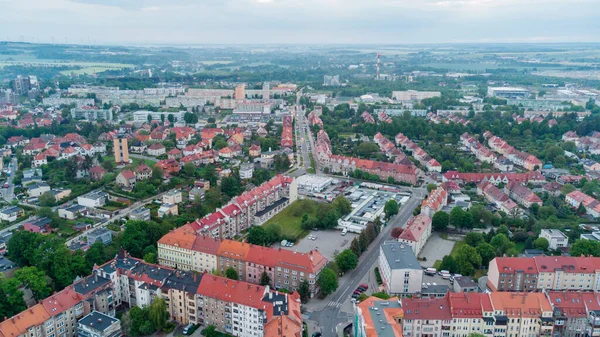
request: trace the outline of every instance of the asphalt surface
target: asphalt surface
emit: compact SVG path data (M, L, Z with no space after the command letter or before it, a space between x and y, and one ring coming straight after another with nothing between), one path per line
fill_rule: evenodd
M17 158L15 157L16 158L12 158L10 166L11 173L12 174L8 177L7 182L10 186L6 189L2 189L2 193L3 197L7 202L11 202L14 198L15 197L14 192L14 186L13 181L16 171L17 173L18 165Z
M344 316L340 317L340 308L344 301L350 301L352 294L364 277L377 262L379 254L379 247L385 241L391 239L391 230L395 227L402 227L410 217L413 211L421 201L426 192L424 189L412 189L413 195L396 216L390 221L390 225L385 227L374 242L370 245L368 251L364 253L361 257L357 268L340 279L340 284L337 291L328 297L329 302L322 310L314 311L311 315L318 323L325 336L337 336L336 326L349 320Z

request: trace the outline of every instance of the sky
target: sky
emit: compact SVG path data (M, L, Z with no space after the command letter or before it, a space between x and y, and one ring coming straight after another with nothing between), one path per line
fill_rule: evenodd
M298 44L403 44L426 43L579 42L600 42L600 0L148 0L0 0L0 40L36 42L151 45L156 44L271 44L275 43Z

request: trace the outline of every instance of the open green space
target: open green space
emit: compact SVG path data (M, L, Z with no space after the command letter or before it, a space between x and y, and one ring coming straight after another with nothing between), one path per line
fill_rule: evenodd
M277 224L281 226L282 230L282 236L287 237L300 238L306 235L308 231L302 229L301 222L302 224L302 218L305 213L310 217L316 217L317 206L317 202L309 199L305 199L303 200L298 200L294 202L289 206L269 220L264 225L264 227L268 227L273 224Z
M152 168L158 161L158 160L147 159L143 159L132 157L129 158L133 162L125 167L125 168L129 169L133 169L140 165L143 161L146 165ZM110 161L114 162L114 156L110 155L112 156L107 156L102 158L106 161Z

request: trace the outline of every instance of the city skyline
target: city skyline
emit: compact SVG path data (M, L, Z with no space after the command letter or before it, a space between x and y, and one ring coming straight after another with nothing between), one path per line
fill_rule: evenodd
M333 0L318 1L314 0L295 1L281 0L244 0L204 1L178 0L167 3L154 0L133 2L120 0L30 0L24 1L0 0L0 10L7 14L4 19L5 27L12 27L0 35L0 40L47 43L120 44L175 44L182 45L205 44L268 44L291 43L307 44L332 43L386 44L548 42L599 42L600 28L592 14L600 11L600 4L591 0L560 1L556 0L510 1L488 0L428 0L417 3L404 0L345 1Z

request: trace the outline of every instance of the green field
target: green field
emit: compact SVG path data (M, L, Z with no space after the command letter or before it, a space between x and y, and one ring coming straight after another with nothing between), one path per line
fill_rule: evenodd
M282 229L282 235L286 237L299 239L309 233L307 231L302 229L301 224L304 212L310 216L316 216L317 208L317 202L309 199L305 199L303 200L297 200L278 214L266 222L263 226L267 227L273 224L279 224Z
M135 158L130 156L130 160L133 162L125 167L128 169L134 169L138 166L143 162L148 166L151 168L158 162L158 160L144 159ZM102 158L107 161L111 161L114 162L114 156L106 156Z

